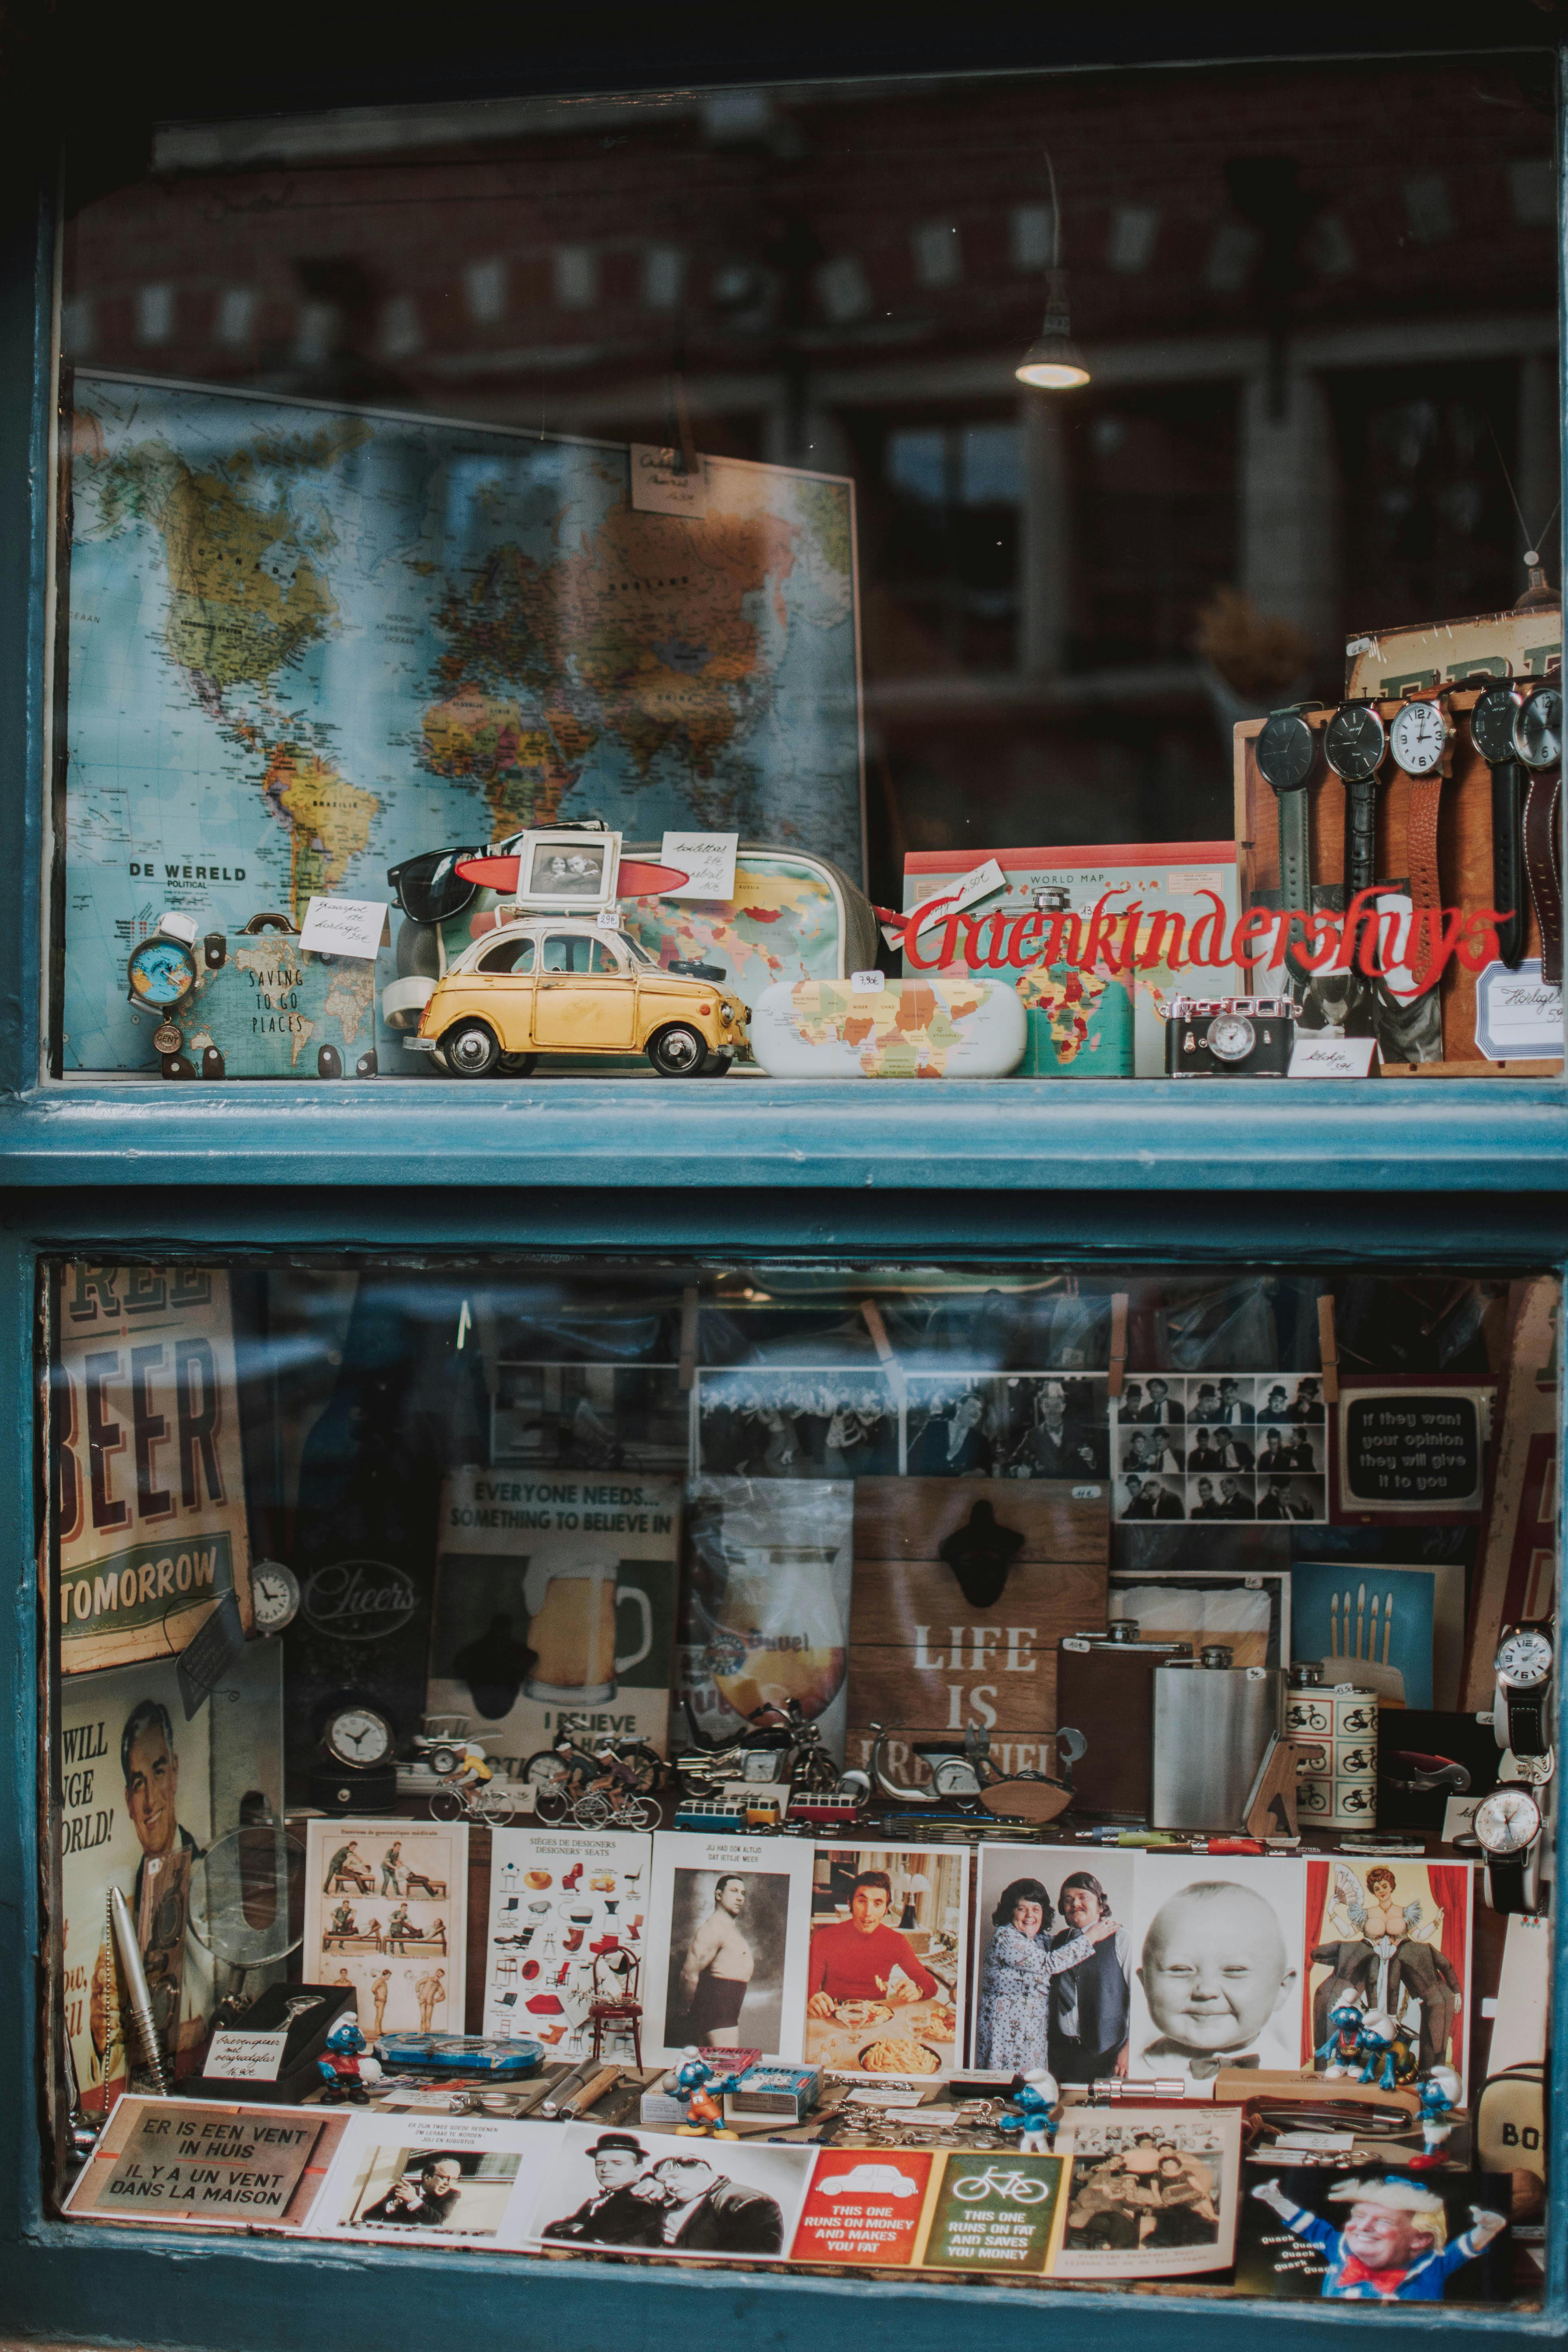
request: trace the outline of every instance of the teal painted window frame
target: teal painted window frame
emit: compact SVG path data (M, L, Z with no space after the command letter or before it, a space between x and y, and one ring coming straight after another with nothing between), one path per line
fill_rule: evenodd
M34 1356L38 1260L54 1250L138 1255L560 1252L1161 1265L1550 1265L1568 1273L1568 1084L1458 1082L1219 1100L1147 1084L1035 1087L701 1087L569 1081L473 1090L418 1086L180 1088L40 1080L54 256L53 167L0 224L0 879L9 950L0 979L0 1393L9 1444L0 1451L0 1541L14 1566L0 1613L0 2330L72 2340L130 2340L267 2352L304 2340L484 2343L521 2330L533 2352L668 2350L705 2325L771 2347L806 2332L828 2352L895 2329L900 2352L948 2352L1021 2316L1015 2290L565 2263L71 2228L46 2213L37 2002L49 1940L47 1875L35 1798L49 1736L37 1561L41 1536ZM1025 2308L1102 2352L1153 2326L1174 2352L1249 2343L1261 2325L1289 2352L1337 2323L1318 2308L1037 2290ZM1539 2315L1409 2306L1374 2323L1402 2348L1459 2330L1470 2345L1568 2337L1568 1969L1559 1956L1549 2125L1556 2197L1544 2304Z

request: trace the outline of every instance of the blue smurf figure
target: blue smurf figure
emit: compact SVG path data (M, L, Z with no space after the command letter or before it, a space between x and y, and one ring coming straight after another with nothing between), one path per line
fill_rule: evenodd
M1058 2126L1055 2112L1060 2096L1058 2083L1047 2070L1033 2070L1026 2074L1016 2074L1008 2089L1006 2107L996 2126L1007 2135L1017 2133L1020 2154L1050 2154Z

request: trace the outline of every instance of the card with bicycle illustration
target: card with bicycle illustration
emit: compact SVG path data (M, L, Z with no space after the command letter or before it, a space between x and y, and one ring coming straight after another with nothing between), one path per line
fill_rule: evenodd
M384 2032L399 2030L463 2032L468 1885L468 1826L428 1825L389 1817L310 1820L308 1823L304 1948L310 1982L353 1989L360 2029L372 2042Z

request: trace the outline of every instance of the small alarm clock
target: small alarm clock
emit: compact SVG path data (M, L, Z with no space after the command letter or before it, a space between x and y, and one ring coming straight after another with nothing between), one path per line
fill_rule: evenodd
M386 1717L373 1704L347 1692L330 1702L319 1720L319 1736L325 1760L312 1767L310 1778L310 1801L330 1814L378 1813L393 1811L397 1798L395 1730Z

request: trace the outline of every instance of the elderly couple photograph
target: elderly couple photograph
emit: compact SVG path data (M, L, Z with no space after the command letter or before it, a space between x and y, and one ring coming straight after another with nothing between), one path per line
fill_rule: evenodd
M1127 2074L1130 2011L1130 1938L1099 1877L1080 1868L1061 1878L1055 1904L1040 1878L1020 1876L1005 1886L993 1911L985 1938L975 2016L974 2063L981 2068L1023 2073L1046 2067L1060 2082L1085 2082Z

